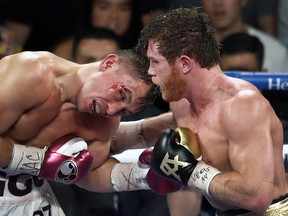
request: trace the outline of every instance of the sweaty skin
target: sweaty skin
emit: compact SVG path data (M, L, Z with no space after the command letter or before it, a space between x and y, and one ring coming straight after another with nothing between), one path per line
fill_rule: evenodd
M267 111L271 117L271 123L266 126L261 127L264 131L265 127L268 135L272 131L272 139L274 151L269 148L264 146L259 151L259 146L253 145L250 140L256 139L261 143L260 139L265 142L266 137L260 137L256 138L256 132L259 130L256 128L254 137L240 137L243 131L242 127L246 130L254 130L250 127L246 126L241 126L242 121L239 121L235 113L235 125L227 125L231 127L230 131L238 130L239 132L235 134L236 137L232 139L231 132L227 130L224 117L223 112L228 112L232 113L228 108L232 106L236 111L240 111L242 107L238 108L232 98L239 97L221 90L219 94L228 97L224 103L223 99L213 105L214 110L218 110L217 113L204 112L199 116L193 116L193 112L188 112L190 108L188 102L184 99L178 102L171 102L170 106L178 125L185 126L191 129L197 136L202 155L202 160L211 165L219 169L223 172L231 172L225 177L220 175L214 179L219 185L223 185L222 193L227 193L224 187L234 187L234 190L241 194L241 203L235 201L235 207L231 202L231 195L229 198L223 197L216 199L210 197L206 197L216 208L223 209L230 209L237 208L240 203L244 207L249 205L249 201L244 200L257 193L259 188L254 188L253 181L258 181L253 174L257 169L258 174L262 176L262 182L259 186L264 194L267 190L272 192L273 197L267 198L276 198L283 194L282 190L287 191L286 183L282 181L283 178L282 173L275 172L274 183L271 177L266 174L278 169L283 169L283 161L275 157L282 152L282 146L281 133L278 132L282 129L278 119L273 117L275 115L273 111L269 109ZM252 155L261 153L265 156L262 169L266 172L260 172L260 168L254 166L256 158ZM239 185L232 182L237 180L241 174L244 176L239 179L245 183ZM250 102L256 112L260 112L255 109L263 109ZM219 194L215 184L215 191L209 192ZM243 110L249 114L253 109ZM274 165L269 164L268 160L272 160ZM248 162L251 172L246 167ZM235 145L236 142L241 143L240 146ZM263 105L268 102L263 101ZM187 109L187 113L182 111ZM229 152L227 155L228 147L229 145ZM191 114L190 118L186 117ZM202 127L203 123L206 127ZM213 186L216 182L212 182ZM252 158L246 158L250 156Z
M150 67L148 72L152 77L152 81L162 89L162 97L170 103L170 107L178 126L190 128L198 137L198 141L204 162L220 170L222 174L215 176L211 182L209 189L210 197L206 197L214 207L223 210L244 208L254 212L263 213L273 201L288 192L282 156L283 142L283 129L280 121L269 103L262 95L256 87L246 81L229 77L224 74L218 64L209 69L201 67L198 63L184 55L177 58L172 68L165 58L160 54L158 49L159 43L152 40L148 44L147 55L150 60ZM185 77L186 90L179 92L175 91L172 87L166 84L175 72L174 68L178 69L178 77L173 86L184 86L180 84ZM178 100L182 97L187 99Z
M110 181L110 171L117 161L109 157L110 141L117 129L120 121L120 115L126 112L134 112L142 107L136 99L139 95L141 98L148 88L141 80L131 82L131 76L123 75L123 82L119 82L119 75L107 74L105 78L100 78L106 74L97 71L102 67L106 68L104 61L83 65L79 65L45 52L28 52L4 58L0 61L0 117L1 121L0 130L1 137L0 142L0 167L6 167L10 160L12 151L11 144L15 143L43 148L64 135L72 133L84 139L93 153L94 160L91 167L92 179L87 176L80 184L91 188L89 184L93 185L93 191L113 191ZM91 100L96 100L102 113L95 114ZM114 67L112 62L107 62L107 71ZM82 84L83 79L87 79L86 84ZM87 111L81 113L78 109Z

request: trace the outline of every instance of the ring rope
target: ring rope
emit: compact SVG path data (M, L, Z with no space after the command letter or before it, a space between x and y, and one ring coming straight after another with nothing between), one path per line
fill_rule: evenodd
M237 78L245 80L255 85L258 89L263 90L288 90L288 73L277 73L257 72L234 72L228 71L223 73L227 74L226 75Z

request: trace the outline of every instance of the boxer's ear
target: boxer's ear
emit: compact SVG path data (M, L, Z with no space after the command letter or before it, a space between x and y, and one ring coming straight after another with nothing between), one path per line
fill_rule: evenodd
M190 72L193 68L195 63L195 61L189 57L185 55L183 55L178 58L177 59L175 63L176 64L175 66L179 69L185 74Z
M113 65L114 64L118 62L119 58L116 54L111 54L107 55L100 63L99 68L100 71L106 71L106 70L111 68Z

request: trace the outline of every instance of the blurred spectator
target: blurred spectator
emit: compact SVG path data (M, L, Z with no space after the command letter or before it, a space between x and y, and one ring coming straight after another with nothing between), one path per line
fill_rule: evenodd
M263 43L264 47L264 58L263 69L272 72L283 72L287 71L288 65L288 55L286 47L276 39L269 35L257 29L243 23L243 19L242 10L245 6L246 1L242 0L202 0L204 10L208 15L212 23L216 30L216 37L219 42L225 37L233 33L241 32L245 32L249 34L257 37Z
M72 39L75 34L86 30L92 27L100 27L107 28L115 32L118 38L122 48L130 48L136 45L139 34L142 28L139 12L138 2L133 0L51 0L47 1L43 0L3 0L7 9L4 19L5 26L14 32L22 46L24 50L47 50L69 60L72 60Z
M107 54L112 53L120 49L120 45L117 38L116 34L112 31L108 29L102 28L91 28L86 31L78 34L74 37L74 41L72 51L72 57L75 62L82 64L98 61L106 57Z
M0 25L0 59L4 57L5 56L17 53L21 51L22 50L21 46L16 37L14 33L10 30Z
M145 26L154 18L160 15L161 14L165 13L165 12L168 8L168 4L169 0L156 0L158 1L152 0L139 0L138 6L140 9L141 19L141 23L143 27ZM178 3L178 0L177 1Z
M100 27L109 29L115 32L118 38L120 45L121 49L131 48L135 46L137 42L140 32L142 28L140 17L137 4L137 1L131 0L81 0L81 6L79 9L79 17L78 22L76 28L75 26L77 32L81 32L86 30L92 27ZM73 38L69 37L63 40L54 47L53 53L67 59L72 59L71 52L72 54L72 48Z
M262 71L263 60L264 52L263 44L261 42L258 38L253 36L246 33L236 33L228 36L221 41L222 46L220 50L221 57L220 60L220 66L223 71L253 71L258 72Z
M244 0L247 1L247 2L243 10L243 22L249 25L261 30L266 33L272 35L270 36L276 37L277 35L277 6L278 0Z
M168 5L169 9L173 9L183 7L201 7L202 5L201 0L176 0L178 1L172 0L168 0Z
M283 42L286 46L288 48L288 13L288 1L286 0L279 0L278 11L278 36L279 40ZM288 68L287 71L288 73Z
M263 31L264 32L270 35L275 37L277 34L277 4L278 0L242 0L243 4L245 2L246 4L244 8L243 6L243 22ZM180 7L202 7L202 1L200 0L168 0L168 5L169 9L179 8Z
M135 46L137 42L139 34L142 28L138 8L137 1L131 0L82 0L83 2L81 12L81 17L79 25L79 28L86 29L90 27L100 27L107 28L115 32L115 34L119 37L121 44L121 48L130 48Z
M14 32L17 37L19 42L23 45L23 50L30 50L34 51L39 50L44 50L51 51L52 47L55 43L63 38L73 34L74 32L78 17L77 15L78 11L78 5L81 0L48 0L50 1L42 0L5 0L5 18L4 22L5 26Z

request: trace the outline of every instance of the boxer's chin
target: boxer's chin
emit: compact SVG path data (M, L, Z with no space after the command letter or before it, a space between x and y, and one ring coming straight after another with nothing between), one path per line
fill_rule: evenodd
M162 94L162 99L167 102L177 101L181 99L182 98L179 94L175 94L172 92L163 91Z

